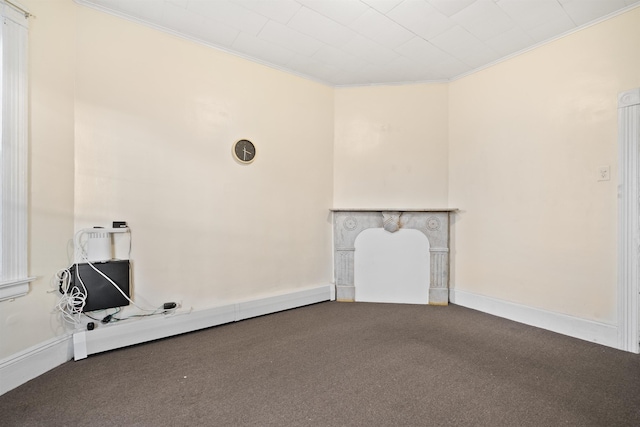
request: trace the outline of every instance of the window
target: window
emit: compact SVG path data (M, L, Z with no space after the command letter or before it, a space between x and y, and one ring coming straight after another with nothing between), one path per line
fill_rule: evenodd
M0 17L2 26L0 32L0 127L1 131L0 154L0 301L24 295L28 292L29 282L34 279L28 277L27 262L27 186L28 182L27 167L28 142L27 131L27 45L28 29L27 22L29 14L5 1L0 0Z

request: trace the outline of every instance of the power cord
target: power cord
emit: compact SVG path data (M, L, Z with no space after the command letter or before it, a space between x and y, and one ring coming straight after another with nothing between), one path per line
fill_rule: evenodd
M106 314L102 319L89 314L85 312L84 315L89 318L95 321L100 323L105 324L127 320L132 318L153 316L160 315L167 315L174 314L177 309L180 308L180 304L173 302L168 302L159 307L150 313L139 314L135 314L124 317L117 317L115 316L123 310L119 306L115 312Z

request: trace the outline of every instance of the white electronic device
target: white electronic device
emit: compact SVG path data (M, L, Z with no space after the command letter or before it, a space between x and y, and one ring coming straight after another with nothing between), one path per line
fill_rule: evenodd
M107 228L93 227L79 230L75 236L75 247L80 250L78 262L88 261L91 262L105 262L114 259L113 240L114 234L121 233L129 233L129 227L117 228Z

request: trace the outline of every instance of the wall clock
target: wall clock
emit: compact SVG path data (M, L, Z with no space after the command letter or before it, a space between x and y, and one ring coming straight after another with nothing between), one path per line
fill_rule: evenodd
M255 145L250 141L245 139L241 139L233 145L233 154L236 159L243 164L247 164L251 163L255 159L256 151Z

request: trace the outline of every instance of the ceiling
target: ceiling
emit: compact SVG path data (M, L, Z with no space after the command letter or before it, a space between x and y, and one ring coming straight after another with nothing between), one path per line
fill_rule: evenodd
M335 86L441 81L451 80L632 7L640 6L640 0L76 0L80 3L122 16L291 73Z

